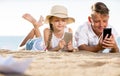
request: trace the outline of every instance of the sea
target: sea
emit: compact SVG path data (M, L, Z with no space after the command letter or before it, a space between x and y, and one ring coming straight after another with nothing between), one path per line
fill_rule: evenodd
M17 51L19 48L20 43L22 42L25 37L26 36L0 36L0 49L5 49L13 51ZM118 43L119 49L120 47L120 36L117 41Z
M12 50L16 51L14 50L18 50L20 44L24 38L26 36L0 36L0 49L5 49Z

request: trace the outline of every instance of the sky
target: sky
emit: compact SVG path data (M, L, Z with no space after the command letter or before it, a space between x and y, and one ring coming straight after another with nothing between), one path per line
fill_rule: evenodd
M120 8L119 10L120 5L120 1L118 0L0 0L0 36L23 36L27 35L32 28L33 28L33 25L29 22L22 18L22 15L26 13L30 13L36 20L38 20L41 14L45 19L46 15L50 14L50 10L52 6L57 5L62 5L68 8L68 14L70 17L74 17L76 21L75 23L68 25L68 27L71 27L73 29L74 33L76 29L82 24L87 21L88 16L90 15L90 11L91 5L98 1L103 2L107 5L110 10L110 15L109 24L111 24L116 30L120 35L119 27L120 28L119 22L120 14ZM41 27L40 28L41 31L44 31L42 30L49 25L46 25L46 24Z

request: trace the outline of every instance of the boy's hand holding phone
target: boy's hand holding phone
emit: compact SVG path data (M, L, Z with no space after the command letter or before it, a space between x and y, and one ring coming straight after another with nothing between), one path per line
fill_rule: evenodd
M103 41L107 35L107 39L108 37L109 39L112 34L111 31L112 33L112 29L110 28L105 28L103 31Z
M114 46L114 42L115 42L111 32L112 32L112 29L110 28L105 28L103 32L103 39L102 44L102 48L113 48Z

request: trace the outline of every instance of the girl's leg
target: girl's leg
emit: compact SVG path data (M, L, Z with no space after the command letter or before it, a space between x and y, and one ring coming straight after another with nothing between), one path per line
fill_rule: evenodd
M23 15L23 18L32 23L34 27L34 33L36 37L41 37L40 31L39 30L40 25L41 26L43 21L43 17L41 15L38 22L29 14L27 13Z
M20 45L20 47L25 45L28 40L33 38L35 33L34 34L34 29L32 29L22 42ZM33 24L35 24L36 20L29 14L27 13L22 16L22 17Z
M22 16L22 17L33 24L34 26L36 22L36 20L29 14L27 13Z
M36 38L41 37L41 34L38 28L34 28L34 33Z
M29 39L33 39L34 35L34 29L32 29L22 42L20 45L20 47L24 46Z
M34 36L39 37L41 37L41 32L40 34L39 27L42 25L43 19L42 15L37 23L36 20L29 14L24 14L23 17L25 19L32 23L34 27L31 31L25 38L20 45L20 47L24 45L25 45L28 40L33 38Z
M43 25L44 19L41 15L40 17L37 23L38 23L37 26L39 27Z
M37 27L34 27L35 31L34 32L36 37L41 37L41 34L38 28L43 25L43 21L44 21L42 16L41 15L38 21L38 22L35 23L35 26Z

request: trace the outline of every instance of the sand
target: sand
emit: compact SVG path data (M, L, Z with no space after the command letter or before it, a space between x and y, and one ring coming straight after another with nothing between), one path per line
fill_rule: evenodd
M0 55L5 56L11 55L17 60L21 59L22 60L28 58L34 58L34 59L27 70L26 70L24 74L6 74L0 73L0 76L120 76L120 53L109 53L105 54L101 53L94 53L85 51L75 52L42 52L28 51L24 50L14 51L1 49L0 51Z

